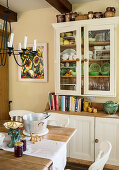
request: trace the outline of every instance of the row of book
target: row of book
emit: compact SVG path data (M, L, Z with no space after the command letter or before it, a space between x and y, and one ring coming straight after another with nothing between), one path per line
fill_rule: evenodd
M55 93L49 93L49 104L50 110L65 111L72 111L79 112L83 111L83 103L84 99L82 98L81 98L74 96L65 96L55 95Z

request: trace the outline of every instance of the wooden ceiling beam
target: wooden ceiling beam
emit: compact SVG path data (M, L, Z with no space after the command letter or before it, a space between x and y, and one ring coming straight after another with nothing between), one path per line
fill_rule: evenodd
M17 22L17 13L13 12L15 11L10 10L10 21L13 22ZM0 19L4 20L4 15L5 11L7 8L1 5L0 6Z
M72 4L67 0L46 0L46 1L60 12L62 13L71 12L72 10Z

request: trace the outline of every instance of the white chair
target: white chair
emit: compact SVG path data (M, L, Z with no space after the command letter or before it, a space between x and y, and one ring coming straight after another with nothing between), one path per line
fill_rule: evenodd
M111 143L108 141L105 141L101 142L100 146L100 150L96 160L95 161L89 168L88 170L103 170L104 166L108 160L109 158L109 157L112 147Z
M13 110L9 112L10 117L12 121L13 121L13 120L22 122L22 117L27 114L30 114L35 113L30 111L24 110Z

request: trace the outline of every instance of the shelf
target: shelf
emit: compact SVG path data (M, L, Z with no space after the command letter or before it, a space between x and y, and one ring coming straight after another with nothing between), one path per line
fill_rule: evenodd
M59 76L62 78L76 78L76 76Z
M62 86L62 85L65 86L63 85L70 86L75 86L77 84L59 84Z
M106 75L108 76L97 75L99 76L88 76L91 78L109 78L111 76ZM83 75L82 78L84 77Z
M61 60L60 62L62 63L69 62L76 62L76 60Z
M110 42L99 42L93 41L95 42L91 41L89 43L90 46L104 46L102 45L106 46L104 45L110 45Z
M110 61L110 59L89 59L89 62L98 61ZM84 59L82 59L81 62L84 62Z
M61 48L75 48L76 46L76 44L70 44L66 45L60 45Z
M61 67L61 69L67 68L65 69L69 68L74 69L77 67L71 67L73 66L69 67L71 66L67 67Z

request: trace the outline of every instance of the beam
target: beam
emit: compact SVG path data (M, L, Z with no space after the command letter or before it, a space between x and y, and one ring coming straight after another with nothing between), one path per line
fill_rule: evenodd
M10 10L10 21L13 22L17 22L17 13L15 13L15 12ZM4 19L4 13L7 8L1 5L0 6L0 19Z
M49 4L55 8L60 12L62 13L71 12L72 10L72 4L67 0L46 0Z

